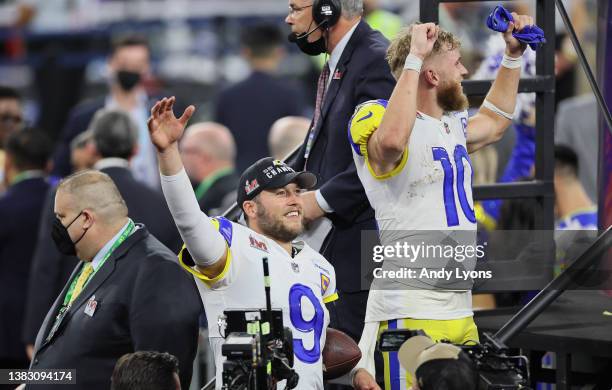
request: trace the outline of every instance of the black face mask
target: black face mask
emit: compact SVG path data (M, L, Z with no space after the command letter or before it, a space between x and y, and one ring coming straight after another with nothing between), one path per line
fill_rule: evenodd
M68 228L79 218L82 213L82 210L67 226L63 226L59 218L55 217L52 228L51 235L54 242L59 252L65 255L73 256L76 255L76 249L75 245L83 238L87 230L85 230L81 236L76 242L72 242L72 240L68 232Z
M312 56L316 56L320 54L325 53L327 48L324 36L322 36L317 40L313 42L308 42L307 35L301 34L291 33L288 37L289 41L296 44L301 51L306 54Z
M116 74L117 81L122 89L127 92L131 91L140 81L141 77L140 73L124 70L118 70Z

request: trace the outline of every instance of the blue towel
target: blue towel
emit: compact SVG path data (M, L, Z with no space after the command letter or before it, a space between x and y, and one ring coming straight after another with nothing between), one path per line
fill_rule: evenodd
M521 31L513 31L512 34L517 40L530 46L532 50L536 50L546 41L543 30L535 25L530 26L525 26ZM504 32L508 29L509 22L514 20L511 14L503 6L498 5L488 17L486 23L489 28L495 31Z

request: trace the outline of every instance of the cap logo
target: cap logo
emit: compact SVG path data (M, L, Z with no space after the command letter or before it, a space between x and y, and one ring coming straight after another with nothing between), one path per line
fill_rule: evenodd
M251 180L253 181L246 180L245 187L244 186L246 194L249 195L259 187L259 185L257 179Z
M276 175L295 172L292 168L282 163L278 164L273 163L273 165L266 168L265 168L263 172L266 177L270 179L274 178Z

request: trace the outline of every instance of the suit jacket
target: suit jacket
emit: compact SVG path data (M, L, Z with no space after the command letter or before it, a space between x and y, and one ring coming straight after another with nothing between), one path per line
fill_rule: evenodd
M25 346L21 341L20 335L22 330L27 290L27 282L36 240L36 232L39 224L45 195L48 188L47 182L42 178L31 178L19 182L8 188L7 192L0 198L0 355L0 359L27 360Z
M66 123L57 142L53 157L53 168L52 175L59 177L63 177L68 175L72 172L72 168L70 160L70 143L79 134L87 130L91 120L96 112L105 106L106 102L105 97L99 97L94 99L84 101L73 108L70 112Z
M239 179L239 177L236 172L232 172L229 174L221 177L216 180L198 201L201 210L209 216L211 212L224 212L226 208L231 206L236 200L236 191Z
M76 369L77 389L109 389L111 376L116 360L124 354L140 350L151 350L171 353L178 358L180 366L180 376L182 387L187 388L191 378L193 361L196 353L198 334L198 317L202 309L200 297L193 278L179 267L174 254L147 231L144 226L138 224L140 228L130 235L112 254L90 280L67 312L53 336L47 339L71 282L81 269L83 262L78 264L66 285L47 314L36 339L34 356L30 368L35 369L66 368ZM85 312L89 300L97 302L94 312ZM58 387L49 384L48 389Z
M304 156L306 141L290 163L295 170L307 169L318 175L322 195L335 212L329 216L335 226L322 246L322 254L335 266L338 287L340 291L353 292L360 290L360 230L376 230L374 213L368 201L361 183L357 175L347 134L348 124L356 106L365 101L379 98L388 99L395 85L395 81L390 72L385 56L388 42L380 32L373 30L362 20L355 29L339 60L331 82L326 93L318 123L314 129L315 139L307 162Z
M56 188L48 192L36 245L29 282L29 292L27 300L25 320L23 330L23 338L26 343L33 344L38 331L46 313L68 279L78 260L75 256L64 256L56 248L51 238L51 229L54 218L54 201ZM166 203L162 195L135 179L129 169L121 167L109 167L100 170L110 176L117 186L128 207L129 216L136 222L140 222L151 227L149 231L165 245L177 253L181 244L180 237Z
M277 119L292 115L299 115L303 114L301 91L285 81L263 72L255 71L246 79L221 92L217 100L214 118L218 122L228 127L234 136L237 150L236 162L238 171L241 172L259 159L270 155L267 140L270 128Z

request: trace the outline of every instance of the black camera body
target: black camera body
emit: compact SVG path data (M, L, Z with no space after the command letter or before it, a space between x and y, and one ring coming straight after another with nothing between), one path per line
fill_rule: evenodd
M529 385L528 359L523 356L506 356L505 347L496 341L489 335L484 333L485 343L472 345L457 345L470 359L478 375L478 390L513 390L523 389ZM392 329L382 332L377 348L382 352L393 352L398 351L402 344L411 337L419 335L427 336L423 330L399 329Z
M223 365L222 390L261 390L276 389L276 382L287 379L286 389L294 388L298 382L299 376L293 369L293 340L291 330L283 326L282 310L278 309L266 310L261 309L233 310L224 311L224 316L226 340L222 346L221 353L227 358Z

